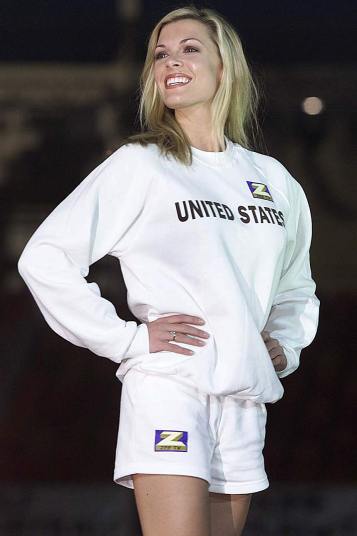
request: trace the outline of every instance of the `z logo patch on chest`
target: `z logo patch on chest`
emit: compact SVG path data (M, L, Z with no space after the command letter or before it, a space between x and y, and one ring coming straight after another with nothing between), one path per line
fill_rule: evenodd
M246 181L253 196L253 197L262 199L273 202L273 199L271 194L267 186L263 183L256 182L250 181Z

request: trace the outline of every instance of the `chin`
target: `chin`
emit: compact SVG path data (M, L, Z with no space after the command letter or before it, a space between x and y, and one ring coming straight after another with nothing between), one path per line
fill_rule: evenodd
M183 102L166 100L167 101L164 101L165 106L166 106L173 109L183 107L189 106L189 103L187 103Z

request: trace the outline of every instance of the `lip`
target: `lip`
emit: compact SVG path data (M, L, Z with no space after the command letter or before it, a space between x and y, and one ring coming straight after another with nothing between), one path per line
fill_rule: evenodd
M188 79L192 80L192 77L184 73L178 72L174 72L176 73L170 73L166 76L164 80L164 84L166 89L172 89L169 87L167 87L166 83L168 78L179 76L188 78ZM180 86L171 86L174 87L182 87Z

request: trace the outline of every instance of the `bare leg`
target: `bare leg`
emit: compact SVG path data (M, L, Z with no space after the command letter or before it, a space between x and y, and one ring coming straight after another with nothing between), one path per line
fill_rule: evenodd
M133 477L135 498L142 530L144 536L167 536L167 534L180 534L180 536L210 536L210 508L207 481L197 477L177 475L151 474L135 473Z
M211 536L241 536L246 520L250 504L252 494L225 494L209 492L211 523L212 531Z

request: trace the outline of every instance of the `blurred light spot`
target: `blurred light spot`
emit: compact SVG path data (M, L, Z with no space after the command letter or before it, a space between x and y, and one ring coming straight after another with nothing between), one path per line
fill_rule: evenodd
M324 108L324 105L321 99L317 97L308 97L303 101L302 106L303 111L309 115L316 115L320 113L321 113Z

